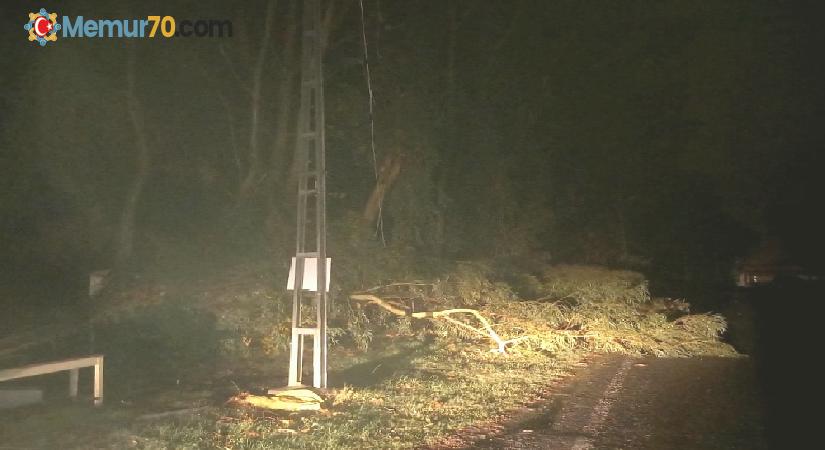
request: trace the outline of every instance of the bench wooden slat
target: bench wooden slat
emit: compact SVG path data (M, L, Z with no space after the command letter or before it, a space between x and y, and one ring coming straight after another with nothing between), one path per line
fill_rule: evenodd
M43 363L26 365L21 367L0 370L0 382L14 379L46 374L75 369L102 365L103 355L93 355L84 357Z
M16 379L65 371L69 371L69 393L70 397L76 397L78 389L79 368L93 367L94 371L94 380L93 384L94 400L94 404L98 405L102 404L103 391L103 355L92 355L83 357L28 365L20 367L0 370L0 382Z

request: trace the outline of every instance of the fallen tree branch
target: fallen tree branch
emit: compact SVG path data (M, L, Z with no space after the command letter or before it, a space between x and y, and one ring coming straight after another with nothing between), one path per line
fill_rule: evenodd
M504 340L497 334L488 320L478 310L461 308L438 311L416 312L408 311L397 307L372 294L352 294L349 299L376 305L398 316L406 316L416 318L439 318L458 326L490 339L498 346L498 353L504 353L507 346L529 338L529 336L522 336L514 339ZM474 327L450 316L452 314L468 314L472 315L482 324L481 328Z

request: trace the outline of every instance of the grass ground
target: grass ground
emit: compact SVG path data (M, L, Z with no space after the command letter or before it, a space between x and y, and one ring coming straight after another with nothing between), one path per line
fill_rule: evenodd
M199 358L186 357L188 345L198 346L203 335L222 343L227 336L211 331L200 335L202 324L221 329L219 313L214 320L185 324L182 320L193 316L162 308L163 321L142 315L135 324L118 328L139 334L148 328L158 335L133 338L139 350L171 340L175 341L164 362L179 360L183 366L171 371L145 371L123 356L118 362L106 406L97 410L84 405L53 403L0 414L2 442L23 448L412 448L440 442L447 436L480 423L493 421L522 404L531 402L545 386L569 373L574 362L594 350L666 356L718 355L732 356L736 353L719 339L726 326L723 318L713 315L689 315L661 301L651 301L643 278L637 274L579 267L555 267L535 275L524 276L537 298L528 301L520 299L508 286L491 281L483 271L464 268L428 285L428 289L408 288L403 296L396 287L377 294L413 297L428 308L473 307L488 316L503 338L526 337L507 354L490 352L490 343L453 325L426 319L412 323L367 307L346 309L347 324L361 334L340 334L331 354L333 386L321 413L281 413L227 404L226 400L234 394L284 384L283 354L205 361L207 351ZM248 300L245 305L269 295L258 286L255 295L234 292L231 296ZM241 337L244 343L264 339L281 329L278 323L269 331ZM247 316L236 331L247 334L260 328ZM110 351L128 354L129 341L123 340ZM231 304L224 291L218 304ZM167 381L129 380L130 376ZM278 322L270 310L263 318ZM54 380L57 386L65 386L64 380ZM257 350L278 349L263 345ZM122 387L134 386L128 393Z
M332 390L326 410L316 414L279 414L251 409L218 408L200 416L171 426L167 423L152 424L143 428L135 439L137 448L159 448L197 446L229 448L408 448L436 440L451 432L491 419L524 402L550 381L563 375L570 364L566 359L495 355L482 350L460 351L449 346L437 347L411 342L402 345L401 351L409 355L404 366L392 371L392 375L366 387L345 387Z
M123 404L109 404L100 410L82 405L60 404L29 409L24 418L17 414L0 424L0 433L6 442L39 448L317 448L407 448L439 439L451 432L494 418L531 399L542 387L566 374L576 353L562 357L494 354L483 348L469 348L409 340L395 341L389 349L371 354L369 359L337 370L332 376L349 381L345 386L330 390L324 410L319 413L281 413L216 404L206 390L154 392L157 409L170 411L189 410L179 415L160 415L156 418L140 419L147 408Z

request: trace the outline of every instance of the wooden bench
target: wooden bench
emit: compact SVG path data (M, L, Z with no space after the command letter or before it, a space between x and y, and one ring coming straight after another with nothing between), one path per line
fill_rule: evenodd
M94 405L101 405L103 400L103 355L92 355L83 357L43 363L33 364L16 368L6 369L0 370L0 382L17 379L65 371L69 371L69 395L73 398L77 397L78 389L79 368L94 367Z

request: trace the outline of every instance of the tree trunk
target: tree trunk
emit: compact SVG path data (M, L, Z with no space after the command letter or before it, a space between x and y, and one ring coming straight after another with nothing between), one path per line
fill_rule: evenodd
M626 225L625 216L625 210L624 212L625 204L620 198L616 203L616 208L615 206L619 237L620 251L621 253L619 258L622 263L628 262L629 250Z
M127 77L127 107L133 129L135 133L137 156L135 177L128 189L121 216L116 244L116 250L115 262L117 266L121 266L133 257L134 249L135 224L139 202L148 176L150 165L150 150L146 140L144 119L142 107L137 97L135 82L135 56L133 52L129 57Z
M256 187L262 180L263 171L261 167L259 145L259 130L261 111L261 95L264 69L271 38L271 31L276 2L272 1L267 3L263 36L253 71L250 98L250 120L248 158L246 173L241 182L238 190L237 205L242 205L252 196Z
M290 150L294 147L290 145L290 132L297 129L296 117L293 113L293 92L301 92L296 87L295 79L299 72L300 62L295 60L297 45L297 0L291 0L287 20L288 26L281 59L281 78L277 96L278 105L275 121L275 137L272 145L270 157L270 178L268 194L268 215L266 219L267 229L271 231L273 240L279 239L275 234L280 232L286 224L283 212L287 206L294 204L294 191L296 186L290 183L294 180L291 175L292 156L294 152Z
M362 216L365 222L371 223L375 223L383 206L383 201L386 194L395 182L400 173L403 157L398 154L389 154L383 160L379 170L378 180L365 206Z
M282 190L284 181L288 176L290 160L293 152L289 150L289 133L296 128L295 118L293 113L293 92L298 92L295 79L299 72L300 62L295 60L297 45L296 35L297 31L297 2L293 0L290 4L289 13L286 19L289 24L287 29L280 63L281 69L281 77L277 95L278 106L275 118L275 136L271 147L270 164L270 171L273 179L271 184L274 192Z

